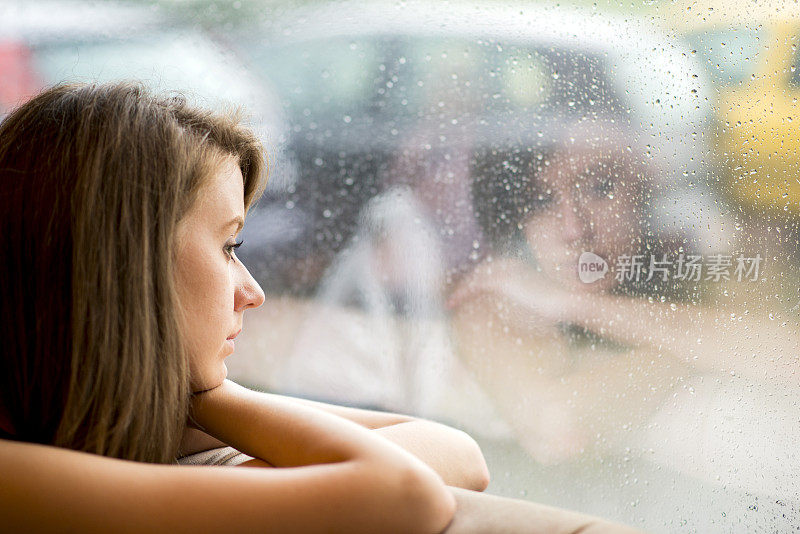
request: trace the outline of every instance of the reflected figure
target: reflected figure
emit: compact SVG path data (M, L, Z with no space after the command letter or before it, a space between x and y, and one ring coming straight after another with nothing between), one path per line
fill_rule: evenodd
M599 122L566 128L550 150L515 149L482 153L475 158L475 204L495 251L458 283L450 297L461 355L514 428L516 436L533 457L544 463L561 462L597 448L606 448L621 437L619 429L640 421L666 394L669 384L686 369L671 355L661 355L645 344L624 340L592 324L597 317L614 311L589 300L625 294L640 294L648 289L641 280L619 281L611 273L592 283L580 282L577 260L583 252L592 252L612 265L616 257L640 254L662 243L649 237L646 212L649 195L644 169L635 161L618 126ZM675 285L656 282L652 292L684 290ZM668 359L667 365L641 364Z
M510 149L477 156L474 187L476 206L495 250L455 286L449 299L460 355L513 428L518 440L538 462L554 463L628 451L633 447L659 447L658 440L675 439L674 430L699 419L686 400L687 410L669 420L674 429L652 429L653 418L676 409L675 396L685 390L712 392L708 386L733 373L755 384L777 379L792 382L793 371L766 356L754 361L754 355L773 354L798 347L797 319L783 316L783 328L760 313L718 296L735 294L752 303L764 288L746 277L737 281L737 258L734 252L693 250L690 239L661 232L648 213L660 197L635 149L635 134L622 131L618 124L600 121L567 125L549 150ZM689 256L710 258L728 253L731 265L726 276L679 276ZM609 272L595 281L583 282L578 259L587 251L607 261ZM758 251L743 251L748 259Z

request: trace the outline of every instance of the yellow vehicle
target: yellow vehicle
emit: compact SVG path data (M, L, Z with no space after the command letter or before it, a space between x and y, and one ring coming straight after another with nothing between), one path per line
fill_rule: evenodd
M797 99L800 95L800 4L781 0L750 1L740 0L679 1L661 10L668 26L689 42L692 54L697 54L708 68L716 100L713 104L717 125L710 140L714 149L723 192L731 198L756 210L783 211L800 216L800 104Z

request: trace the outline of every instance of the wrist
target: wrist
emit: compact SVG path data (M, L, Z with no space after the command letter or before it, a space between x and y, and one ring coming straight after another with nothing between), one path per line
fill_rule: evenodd
M215 412L225 398L229 398L232 393L232 387L236 384L226 379L223 383L216 387L201 391L192 394L190 401L190 411L189 416L190 424L199 429L204 430L206 420L209 415Z

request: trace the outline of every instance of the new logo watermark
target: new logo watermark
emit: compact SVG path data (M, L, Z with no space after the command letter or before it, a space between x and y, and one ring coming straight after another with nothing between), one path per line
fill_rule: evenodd
M603 258L596 254L591 252L584 252L579 256L578 267L578 274L581 281L585 283L592 283L605 277L609 270L608 264Z
M705 256L680 253L676 255L662 254L660 258L655 255L622 255L617 257L613 269L615 279L620 282L629 281L651 280L656 277L662 280L701 281L701 280L717 282L733 278L739 281L757 281L763 259L759 254L753 257L717 254ZM578 259L578 272L580 280L585 283L592 283L605 277L610 270L609 265L603 257L591 252L583 252Z

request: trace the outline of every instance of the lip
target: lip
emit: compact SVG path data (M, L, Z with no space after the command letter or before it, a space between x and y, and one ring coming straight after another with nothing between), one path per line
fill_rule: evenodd
M230 348L231 352L235 352L235 343L234 338L235 338L241 333L241 329L227 338L226 339L226 345Z
M232 341L241 333L241 329L239 329L239 330L227 338L226 338L227 340Z

